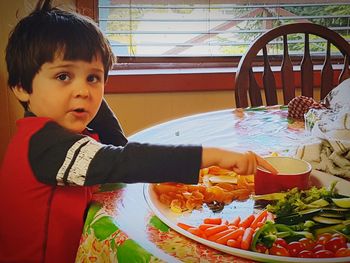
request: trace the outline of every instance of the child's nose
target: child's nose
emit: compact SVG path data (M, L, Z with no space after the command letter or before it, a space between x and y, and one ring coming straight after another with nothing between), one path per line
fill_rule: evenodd
M88 97L89 95L89 87L88 89L87 85L79 84L81 85L78 85L75 89L75 96L78 97Z

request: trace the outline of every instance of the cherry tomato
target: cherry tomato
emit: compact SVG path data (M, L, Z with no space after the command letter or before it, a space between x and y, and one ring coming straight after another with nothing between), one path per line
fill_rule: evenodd
M281 238L277 238L274 243L277 245L279 245L283 247L287 248L288 244L285 240Z
M336 257L350 257L350 248L340 248L340 249L336 251L335 256Z
M315 244L315 243L316 242L311 239L306 238L302 238L298 241L303 244L304 248L304 250L310 250L310 251L314 248Z
M332 238L332 234L328 233L324 233L320 235L319 235L316 240L317 245L318 244L322 244L325 245L327 241L328 241Z
M334 236L336 237L332 237L325 245L325 249L334 252L338 251L341 248L346 248L347 246L346 241L347 240L339 236Z
M316 251L314 254L314 257L317 258L330 258L334 257L334 253L332 251L326 250L318 250L320 251Z
M314 253L312 251L308 250L302 250L298 255L299 258L314 258Z
M258 243L257 245L256 243L256 248L257 252L262 253L266 253L267 249L268 248L264 245L260 243Z
M332 239L334 237L338 237L342 239L344 243L347 243L347 239L343 234L339 233L335 233L333 234L332 235Z
M323 234L319 234L316 239L317 240L321 238L322 237L329 239L333 236L332 235L331 233L321 233Z
M297 257L300 251L304 250L304 245L301 243L297 241L293 241L288 244L287 248L289 252L292 257Z
M275 243L269 250L269 254L274 255L280 256L284 256L289 257L290 255L287 249L286 248L279 245L275 245Z
M316 244L312 250L314 253L320 250L325 250L325 248L326 250L325 245L321 244Z

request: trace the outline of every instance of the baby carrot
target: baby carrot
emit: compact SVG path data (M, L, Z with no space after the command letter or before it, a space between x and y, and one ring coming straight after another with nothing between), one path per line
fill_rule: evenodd
M188 228L187 231L194 235L195 235L202 238L206 238L206 237L203 231L196 227L191 227L193 228Z
M235 231L234 229L227 229L225 230L224 230L215 234L212 235L207 238L209 240L215 242L220 238L226 235Z
M261 157L257 155L254 153L252 154L254 154L258 165L264 168L269 171L274 175L278 174L278 172L271 164Z
M238 227L233 225L228 225L228 228L231 229L235 230L239 228Z
M254 234L254 229L249 227L245 229L242 239L241 244L241 249L248 250L250 247L251 242L253 234Z
M256 226L255 231L259 228L265 224L266 220L267 217L264 217L264 219L262 221L258 222Z
M190 228L195 228L192 226L188 225L184 223L178 222L177 225L178 226L183 229L186 230L188 230Z
M222 223L222 219L220 218L205 218L203 222L205 224L213 224L220 225Z
M231 239L236 239L240 236L244 234L244 229L240 228L239 229L232 231L234 232L229 233L224 236L219 238L219 239L216 240L217 243L226 245L228 240Z
M228 224L231 225L238 226L241 220L240 216L238 216L232 220L233 221Z
M228 226L226 225L217 225L212 227L205 229L207 230L204 230L205 235L208 237L219 232L224 231L222 230L227 230L228 228Z
M266 218L267 216L268 211L265 209L264 211L263 209L260 213L256 215L254 220L253 221L250 226L251 227L255 229L256 228L258 223L264 220L265 216Z
M235 248L241 248L241 241L233 239L229 239L227 242L227 246L229 246Z
M197 227L203 231L211 227L216 226L218 225L215 224L202 224Z
M245 228L250 227L251 223L254 221L255 217L255 216L256 215L252 214L250 215L242 221L239 223L239 227L241 227Z

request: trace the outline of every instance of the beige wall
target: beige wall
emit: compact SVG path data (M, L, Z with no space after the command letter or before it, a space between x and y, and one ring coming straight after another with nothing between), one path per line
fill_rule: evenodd
M193 92L171 93L120 94L110 94L106 95L106 99L119 119L126 134L130 135L142 129L161 122L175 118L197 113L220 109L231 108L234 106L233 92L229 91L224 91L222 92Z
M8 90L6 82L7 80L7 74L5 62L5 50L7 42L8 35L12 27L16 22L16 13L18 9L19 13L18 14L20 17L23 13L23 1L16 0L14 1L0 1L0 67L0 134L0 158L1 160L10 136L14 130L14 126L15 116L20 108L15 106L17 106L12 95Z

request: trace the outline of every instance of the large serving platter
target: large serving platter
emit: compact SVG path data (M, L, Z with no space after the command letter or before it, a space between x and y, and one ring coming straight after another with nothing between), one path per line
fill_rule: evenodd
M196 226L203 222L203 219L209 217L220 217L224 219L231 220L237 216L244 218L253 212L257 212L264 207L262 207L252 199L250 199L243 201L234 201L228 205L220 212L214 212L204 205L202 209L183 213L176 213L172 211L158 200L156 193L154 192L152 184L145 184L144 191L145 199L156 216L171 228L181 234L191 239L207 246L229 254L261 262L298 262L313 263L317 262L321 263L326 262L332 263L341 262L350 262L350 257L336 258L302 258L285 257L270 255L233 248L210 241L196 236L177 226L177 223L180 222ZM319 187L322 186L329 186L334 180L338 181L336 188L339 193L350 196L350 182L338 177L333 176L319 171L312 171L310 179L311 184Z

